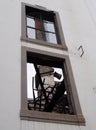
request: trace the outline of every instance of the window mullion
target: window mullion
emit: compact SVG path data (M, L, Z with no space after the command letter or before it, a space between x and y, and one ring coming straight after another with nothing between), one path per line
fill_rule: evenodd
M46 38L44 25L43 19L41 13L40 15L41 24L42 28L41 26L42 30L42 32L43 40L46 41Z

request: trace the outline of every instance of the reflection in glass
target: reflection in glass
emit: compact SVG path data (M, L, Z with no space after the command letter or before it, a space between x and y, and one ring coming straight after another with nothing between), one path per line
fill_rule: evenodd
M35 27L35 22L33 18L31 18L27 17L27 26L31 27Z
M35 28L39 30L42 30L42 24L41 20L34 18L36 19L27 17L27 26L30 27L34 28L35 30Z
M57 44L57 41L56 34L50 33L46 33L46 41L51 42L55 44Z
M35 39L42 40L56 44L57 42L57 38L56 37L54 23L53 22L45 21L46 20L42 21L40 19L34 18L36 19L29 17L27 17L27 37L30 38ZM42 23L43 22L45 23Z
M54 23L46 21L44 21L44 25L45 31L55 32L55 30Z
M27 37L30 38L35 39L36 38L35 29L29 28L27 28Z
M44 22L42 25L42 21L41 20L34 18L36 19L28 17L27 18L27 37L30 38L35 39L42 40L56 44L57 42L57 40L55 32L54 23L52 22L47 21L43 21ZM44 28L43 29L43 24L44 24Z

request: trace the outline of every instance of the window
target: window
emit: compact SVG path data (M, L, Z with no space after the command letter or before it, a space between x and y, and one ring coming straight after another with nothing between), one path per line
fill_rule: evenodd
M31 8L27 6L26 7L26 30L27 30L26 32L26 36L29 38L41 40L49 42L56 44L57 44L57 38L56 34L57 35L55 30L54 19L54 15L56 14L52 13L43 11L37 9Z
M63 61L61 60L54 60L47 58L43 57L43 58L35 56L31 56L33 55L29 52L27 52L27 82L29 82L29 84L27 84L27 92L28 106L28 110L38 111L45 112L59 113L70 114L74 114L70 100L68 100L69 91L67 91L67 89L65 85L64 71L63 66ZM31 76L30 74L31 72Z
M68 56L63 56L59 54L59 55L52 53L47 53L47 52L25 47L22 47L22 51L21 74L21 111L20 115L21 119L26 120L31 120L49 122L66 123L71 124L84 125L85 121L81 110L77 94L73 77L69 60ZM29 71L30 73L32 75L29 75Z
M35 43L44 45L56 47L66 49L68 48L66 47L63 35L62 28L60 22L59 16L57 12L51 11L44 8L41 9L40 7L36 6L31 6L23 3L22 6L22 34L21 39L23 40L30 41L30 43L35 42Z

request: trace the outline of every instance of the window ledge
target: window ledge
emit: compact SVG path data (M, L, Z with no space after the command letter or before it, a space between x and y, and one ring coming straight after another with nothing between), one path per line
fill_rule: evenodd
M21 41L24 41L32 44L33 43L45 46L47 46L59 49L64 50L68 51L66 50L68 50L67 46L63 46L61 43L61 45L57 43L57 44L47 42L39 40L29 38L25 37L21 37Z
M42 112L35 111L25 110L21 110L20 115L21 120L36 121L42 122L55 123L65 124L74 125L80 125L85 126L85 120L83 116L84 115L79 114L75 115L63 114L52 113Z

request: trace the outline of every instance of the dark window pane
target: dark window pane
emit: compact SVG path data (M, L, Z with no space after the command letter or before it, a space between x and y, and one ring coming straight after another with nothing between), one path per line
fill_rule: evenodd
M45 39L43 37L43 32L38 30L36 30L36 39L41 40Z
M42 23L40 19L35 19L35 28L39 30L43 30Z

